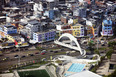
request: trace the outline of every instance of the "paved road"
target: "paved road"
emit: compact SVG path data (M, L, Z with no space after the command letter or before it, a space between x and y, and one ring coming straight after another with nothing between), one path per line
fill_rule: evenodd
M41 52L39 50L35 50L35 49L34 50L29 50L29 51L22 51L19 53L19 51L16 52L10 53L9 54L4 54L4 56L1 56L1 59L5 57L9 57L10 59L5 61L2 61L0 62L0 68L1 70L0 71L8 69L9 67L11 67L12 65L16 65L18 63L18 59L14 58L14 55L19 55L20 54L20 56L22 56L25 55L27 57L21 58L21 63L24 63L24 62L29 62L29 61L32 61L35 60L35 59L39 61L40 60L43 58L49 59L52 54L52 56L59 55L61 54L61 55L65 55L66 53L62 53L63 52L69 51L70 49L64 48L64 50L62 51L60 50L60 51L58 51L58 53L50 52L50 51L47 51L47 53L45 55L41 55L41 54L35 54L35 52ZM76 54L73 53L73 54L70 54L72 56L73 55L73 56L76 56L79 55L79 52L76 52ZM34 54L34 56L27 56L28 53ZM59 54L59 53L61 53Z

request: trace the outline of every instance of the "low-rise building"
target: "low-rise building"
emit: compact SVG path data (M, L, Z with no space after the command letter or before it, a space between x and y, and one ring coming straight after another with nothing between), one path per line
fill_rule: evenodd
M72 26L71 27L72 31L72 35L76 37L83 37L84 35L84 26L80 24L76 24Z
M21 43L25 41L23 37L21 35L17 34L7 34L6 37L7 39L13 41L11 42L15 42L16 45L16 43L19 44L23 44Z
M107 19L108 20L103 20L102 24L102 28L101 35L104 36L113 36L112 23L112 21Z
M66 15L62 15L61 18L61 22L65 24L69 23L68 22L68 17Z
M86 17L86 8L82 7L78 7L74 9L73 12L73 16Z
M29 38L31 38L31 34L30 30L26 29L22 29L18 31L21 33L20 34L25 38L31 39Z
M26 28L24 27L28 24L21 22L19 22L18 27L17 31L18 29L18 31L24 28Z
M55 18L54 17L54 10L48 10L50 11L45 11L44 16L46 16L50 18L51 19Z
M7 34L8 33L4 32L4 25L0 25L0 39L3 38L5 38Z
M33 36L33 32L35 32L42 31L41 27L41 23L37 20L31 20L27 22L29 23L24 27L31 32L31 39Z
M108 11L113 12L115 8L115 6L114 8L115 4L113 2L109 1L106 3Z
M5 26L4 24L4 32L6 32L8 34L13 34L17 33L17 27L14 26L10 24L6 24Z
M34 32L33 35L33 41L35 41L39 43L43 42L48 41L54 40L56 35L56 31L54 30L50 30L46 32Z

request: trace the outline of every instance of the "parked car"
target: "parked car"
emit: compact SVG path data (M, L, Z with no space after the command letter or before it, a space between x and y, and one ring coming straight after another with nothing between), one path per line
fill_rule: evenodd
M35 52L35 54L39 54L39 52Z
M30 56L34 56L34 54L29 54Z
M47 59L45 58L43 58L42 61L47 61Z
M19 55L15 55L14 58L19 58Z
M8 57L6 57L2 59L3 61L6 60L11 59Z
M46 52L46 50L42 50L41 53L44 52Z
M103 46L105 46L105 44L100 45Z
M64 51L64 49L61 49L61 51Z
M90 49L89 45L88 47L87 45L86 49Z
M101 42L103 44L105 42L103 38L102 37Z
M51 49L50 52L53 52Z
M22 58L27 57L24 55L22 56L20 57Z
M42 52L41 55L44 55L45 53L46 52Z
M54 53L58 53L58 51L54 51Z

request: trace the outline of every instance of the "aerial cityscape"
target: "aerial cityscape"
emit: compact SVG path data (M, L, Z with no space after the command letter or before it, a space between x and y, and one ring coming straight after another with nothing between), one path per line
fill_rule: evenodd
M116 0L0 0L0 77L116 77Z

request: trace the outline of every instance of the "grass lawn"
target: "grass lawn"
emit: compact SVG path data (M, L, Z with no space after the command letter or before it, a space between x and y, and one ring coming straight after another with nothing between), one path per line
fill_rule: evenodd
M34 64L22 67L20 68L25 69L27 69L38 68L42 65L45 64L49 63L47 62L40 62L35 64Z
M55 55L59 55L66 54L66 52L57 52L59 53L54 53Z
M98 48L98 50L105 50L107 48L100 47L102 48Z
M19 76L22 77L50 77L46 70L35 70L33 71L28 71L18 72Z

